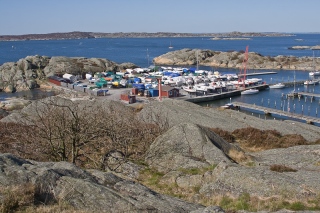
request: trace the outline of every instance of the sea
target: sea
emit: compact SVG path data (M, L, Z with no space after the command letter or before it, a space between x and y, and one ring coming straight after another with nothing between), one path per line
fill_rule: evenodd
M208 49L216 51L245 51L247 45L249 48L249 52L256 52L266 56L276 56L281 55L303 57L315 57L315 60L320 60L320 51L311 49L295 50L289 48L293 46L313 46L320 45L320 34L313 33L299 34L293 36L265 37L250 37L250 40L213 40L207 37L193 37L181 38L177 37L155 38L107 38L85 39L51 40L2 41L0 41L0 65L6 62L15 62L22 58L34 55L51 56L81 57L94 58L105 58L113 61L117 63L131 62L141 67L148 67L153 64L153 58L171 51L187 48L194 49ZM233 101L242 102L280 109L290 112L320 118L320 98L315 98L287 99L286 95L294 90L320 94L320 84L307 86L301 85L297 85L280 89L273 89L265 90L253 95L240 96L224 99L218 101L201 103L200 105L210 106L215 108ZM260 78L268 84L283 82L288 82L308 80L309 76L307 71L293 70L247 70L247 73L251 73L267 71L275 71L276 74L253 76L248 78ZM38 91L27 91L7 94L5 93L0 93L0 101L10 97L26 97L31 99L42 94ZM204 67L200 66L199 69L205 70L218 71L223 74L230 73L239 73L238 69L226 69L214 67ZM263 116L257 112L246 112L258 116ZM267 117L266 119L286 119L279 117ZM169 48L170 44L173 48Z

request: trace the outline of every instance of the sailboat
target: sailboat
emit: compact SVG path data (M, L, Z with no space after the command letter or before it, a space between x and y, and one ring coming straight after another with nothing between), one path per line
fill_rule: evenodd
M287 97L294 97L292 98L297 97L298 97L299 93L298 95L298 92L296 92L296 75L294 70L294 89L291 93L287 94Z
M316 67L314 61L314 50L313 53L313 68L314 70L310 72L309 73L310 78L311 77L320 76L320 71L316 71Z
M171 44L171 40L170 43L169 49L172 49L173 47Z

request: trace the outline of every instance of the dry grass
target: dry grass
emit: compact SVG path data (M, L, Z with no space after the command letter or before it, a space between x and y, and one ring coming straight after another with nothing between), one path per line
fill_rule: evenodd
M238 163L249 162L250 162L254 159L251 156L242 151L234 150L236 149L231 149L228 153L227 152L228 156L236 162Z
M25 184L5 187L0 187L0 212L6 213L9 212L14 212L37 213L84 213L89 211L77 210L72 206L66 203L62 200L57 201L59 202L51 205L45 205L41 203L36 199L37 195L36 188L33 184L29 183Z
M237 197L234 197L230 195L224 194L226 195L216 195L208 197L201 196L200 203L206 206L215 205L220 206L227 212L237 212L243 210L251 212L262 211L272 212L277 211L284 209L295 211L300 211L311 210L315 211L320 210L320 198L299 200L295 199L293 200L289 200L286 198L281 196L271 197L262 197L252 196L248 193L244 193Z
M230 143L234 143L235 142L235 138L232 134L232 133L229 132L221 129L219 128L210 128L211 130L217 134L222 138L228 142Z
M285 166L286 165L273 164L275 165L271 165L270 168L271 171L274 171L282 173L285 172L295 172L298 170Z
M246 128L238 129L231 133L217 128L212 130L225 140L231 143L237 142L242 149L244 150L253 152L258 151L277 148L286 148L299 145L311 145L300 135L294 134L286 135L282 136L281 133L275 130L261 130L251 127ZM320 144L320 140L318 140L311 144Z
M0 194L2 194L3 198L1 201L0 212L11 212L22 209L28 206L34 205L35 199L35 189L34 185L30 184L25 184L21 185L6 187L2 187L0 190Z

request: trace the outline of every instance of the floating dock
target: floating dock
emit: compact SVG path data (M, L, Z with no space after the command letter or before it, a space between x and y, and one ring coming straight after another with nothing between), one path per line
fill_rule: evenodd
M262 75L277 74L277 72L258 72L256 73L246 73L246 76L249 76ZM239 78L240 77L244 76L244 74L238 74Z
M177 99L191 102L196 103L206 102L218 100L225 98L228 98L241 95L241 92L248 89L253 88L260 90L263 90L269 87L269 85L265 84L262 85L254 86L248 88L235 90L230 91L226 92L211 94L201 96L191 97L187 95L182 97L178 97Z
M298 95L311 97L312 98L320 98L320 94L311 93L305 92L298 92Z
M319 123L320 125L320 118L316 118L311 116L300 115L295 113L270 108L261 106L258 106L254 104L248 104L241 102L233 102L234 107L243 108L254 110L256 110L262 112L266 114L282 116L285 116L289 118L301 120L305 121L310 124Z

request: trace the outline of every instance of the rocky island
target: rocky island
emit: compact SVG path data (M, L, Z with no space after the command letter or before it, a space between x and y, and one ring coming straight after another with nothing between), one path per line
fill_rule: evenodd
M72 39L95 38L139 38L162 37L227 37L231 38L238 37L257 37L255 36L264 37L270 37L275 36L273 37L286 36L294 36L293 34L279 33L265 33L243 32L217 33L180 33L160 32L154 33L138 32L124 33L126 32L108 33L86 32L80 32L77 31L73 32L59 33L37 34L15 35L0 35L0 41L26 40L47 40L68 39Z
M244 51L231 51L225 52L209 50L199 49L190 49L187 48L179 50L173 51L154 58L153 62L160 65L179 66L189 66L198 64L204 66L227 68L233 68L240 69L243 65L244 55ZM248 57L247 68L250 69L289 70L303 70L310 71L320 68L320 63L319 59L314 60L314 57L304 57L286 56L280 55L275 57L265 56L258 53L253 52L249 52Z

